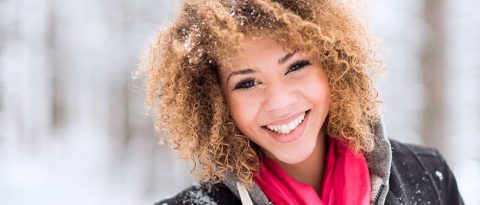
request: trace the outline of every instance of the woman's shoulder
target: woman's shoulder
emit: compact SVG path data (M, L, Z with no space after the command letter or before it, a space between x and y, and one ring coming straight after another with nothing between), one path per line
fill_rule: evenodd
M430 175L439 181L443 181L446 176L444 175L452 175L451 171L446 161L442 155L437 149L425 146L418 145L400 142L396 140L390 139L392 150L392 167L397 169L393 172L397 171L401 174L411 174L415 171L416 176L426 175Z
M409 196L411 201L428 199L428 201L434 202L437 200L443 201L443 204L464 204L460 195L455 178L445 159L437 149L423 146L405 143L390 139L392 150L392 158L390 180L390 190L392 195L387 197L393 199L397 202L404 202L405 198L401 196Z
M430 147L413 144L408 143L404 143L393 139L389 139L390 143L392 147L392 154L397 156L406 157L412 155L419 157L427 157L440 158L442 157L438 150Z
M390 142L392 150L392 165L399 164L403 165L408 164L412 166L415 165L419 166L423 171L433 172L441 178L440 176L443 170L450 174L451 171L446 161L441 153L437 149L425 146L418 145L414 144L400 142L390 138Z
M222 183L218 183L214 184L210 183L204 183L192 186L182 191L175 196L171 198L165 199L154 204L157 205L178 205L182 204L205 205L212 205L233 204L231 205L241 204L240 200Z

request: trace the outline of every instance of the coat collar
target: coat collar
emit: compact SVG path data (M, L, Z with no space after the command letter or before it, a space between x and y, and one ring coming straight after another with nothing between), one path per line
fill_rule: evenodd
M365 154L370 173L371 183L372 188L371 193L372 204L384 204L389 188L389 181L392 158L392 152L391 145L386 135L383 120L379 119L372 127L375 135L375 147L372 152ZM269 200L260 188L255 183L252 189L248 190L248 194L256 205L266 205L270 204ZM239 199L241 194L238 189L237 182L239 182L233 175L232 173L226 173L224 183Z

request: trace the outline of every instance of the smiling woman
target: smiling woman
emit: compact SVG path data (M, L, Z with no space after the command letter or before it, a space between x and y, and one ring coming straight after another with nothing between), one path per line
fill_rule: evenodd
M268 157L275 160L285 171L294 176L300 181L311 184L319 193L320 189L323 155L321 151L325 149L324 142L324 132L320 130L326 119L329 108L329 94L328 79L323 68L310 57L296 52L287 53L278 43L271 39L263 38L259 39L247 39L241 42L242 48L236 57L232 58L232 68L226 68L220 69L220 84L233 120L240 131L259 147L262 152ZM295 167L312 167L315 173L308 177L301 173L295 173L300 170L290 167L293 163ZM311 178L312 180L301 180L304 178Z
M373 75L382 69L382 63L375 55L368 32L344 4L334 1L302 0L298 1L242 0L185 0L177 20L158 34L140 68L147 76L147 91L146 102L156 113L156 126L167 132L170 143L183 159L193 160L195 169L202 182L202 186L191 187L173 198L160 202L171 204L239 204L358 204L411 203L421 201L436 204L462 204L454 178L444 160L435 150L404 144L388 139L385 135L380 117L378 95L373 83ZM439 181L431 176L442 169L442 177ZM422 177L416 173L426 173Z

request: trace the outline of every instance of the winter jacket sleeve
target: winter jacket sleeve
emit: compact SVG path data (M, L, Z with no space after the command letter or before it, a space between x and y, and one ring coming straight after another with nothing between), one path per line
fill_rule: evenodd
M442 155L437 151L436 151L439 157L441 165L439 166L443 168L443 171L439 171L435 173L438 177L443 177L443 183L439 186L442 186L442 190L446 190L446 193L443 194L444 199L443 199L446 203L444 204L464 204L463 200L459 192L455 178L452 171L450 169Z
M421 204L425 202L432 204L447 205L463 205L464 203L460 193L459 192L455 178L444 158L436 149L410 144L404 144L391 139L393 154L392 168L390 178L390 197L386 204L411 203L417 203Z
M207 205L211 204L220 205L241 205L240 200L224 185L220 183L218 184L203 183L202 185L198 185L192 186L186 189L179 193L174 197L157 202L155 205Z

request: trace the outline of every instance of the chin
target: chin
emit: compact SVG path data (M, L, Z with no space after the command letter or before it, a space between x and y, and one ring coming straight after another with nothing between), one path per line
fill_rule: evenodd
M281 162L292 165L298 164L306 160L309 157L299 157L295 158L289 157L290 158L280 159Z
M294 165L294 164L298 164L304 161L309 158L312 154L316 143L309 143L309 144L301 146L300 147L296 149L291 149L295 147L286 148L289 150L279 150L280 152L274 155L278 160L284 163Z

